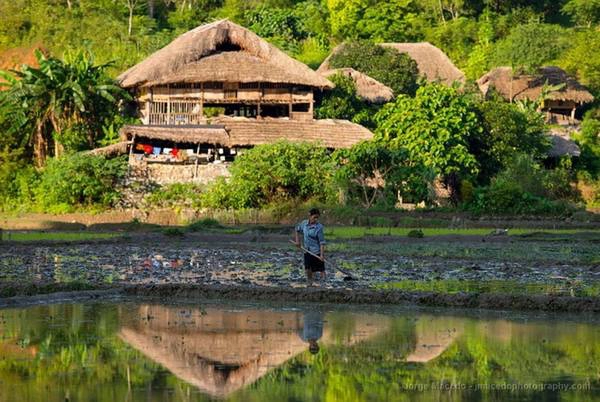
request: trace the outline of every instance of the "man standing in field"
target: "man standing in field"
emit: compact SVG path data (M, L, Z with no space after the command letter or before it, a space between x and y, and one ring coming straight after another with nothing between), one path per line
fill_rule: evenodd
M297 247L305 249L304 260L305 270L309 283L313 280L314 272L320 273L320 279L325 280L324 253L325 248L324 229L323 225L318 222L320 215L319 209L314 208L309 211L309 218L301 222L296 226L295 237L295 242ZM300 234L302 234L302 244L300 238Z

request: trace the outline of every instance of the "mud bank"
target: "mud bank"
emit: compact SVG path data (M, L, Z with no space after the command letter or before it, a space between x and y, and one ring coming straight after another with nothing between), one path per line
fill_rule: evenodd
M46 294L32 294L33 289L31 285L18 289L13 286L11 290L17 296L0 298L0 307L11 307L43 303L52 303L87 300L104 300L125 297L148 297L167 300L201 300L211 299L279 302L309 302L343 304L412 305L416 306L505 310L584 313L600 313L600 298L539 295L517 295L468 293L450 294L431 292L361 289L333 289L316 287L292 288L257 286L214 285L200 284L191 285L180 284L162 284L158 285L129 285L111 288L102 287L97 289L69 291L66 284L59 291ZM49 291L45 287L39 287L38 292ZM5 295L4 289L0 289L0 294Z

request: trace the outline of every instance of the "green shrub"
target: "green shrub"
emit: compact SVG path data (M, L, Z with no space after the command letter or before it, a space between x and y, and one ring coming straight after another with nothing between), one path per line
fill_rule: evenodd
M546 198L534 195L523 190L519 184L514 182L499 179L495 179L489 186L483 187L476 189L473 201L467 205L467 209L475 213L480 214L516 215L531 214L536 214L560 216L571 214L575 209L569 203L560 201L551 201Z
M125 175L127 162L125 156L113 159L105 159L104 157L81 154L74 154L56 159L50 159L46 167L41 174L39 185L34 191L37 206L48 212L61 213L70 211L77 207L88 207L93 206L108 207L114 204L119 198L120 194L115 188L116 184Z
M191 183L174 183L157 188L145 197L146 204L151 207L167 208L176 207L189 207L197 209L201 207L201 193L202 189L199 185Z
M332 191L333 163L325 148L315 144L280 141L273 144L261 145L247 151L238 157L230 168L231 178L220 178L202 194L202 202L203 206L214 208L230 208L239 209L259 207L271 204L293 200L307 200L311 198L324 201Z
M224 227L220 224L218 220L210 218L203 218L192 223L187 226L187 230L193 232L201 231L209 229L219 229Z
M407 237L412 238L423 238L424 236L424 234L422 230L418 229L413 229L415 230L412 230L407 233Z
M182 237L184 236L184 232L181 229L177 228L172 228L171 227L163 229L163 233L165 236L176 237Z

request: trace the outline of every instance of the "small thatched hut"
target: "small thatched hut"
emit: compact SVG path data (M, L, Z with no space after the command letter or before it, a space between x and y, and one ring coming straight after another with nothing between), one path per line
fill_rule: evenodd
M452 85L454 82L465 83L465 76L463 72L457 68L447 55L440 49L428 42L420 42L418 43L383 43L382 46L393 48L402 53L408 54L417 64L420 74L425 77L428 81L435 82L440 82L446 85Z
M316 92L334 88L331 82L302 63L290 57L252 32L227 20L220 20L194 29L182 35L165 47L119 76L118 82L133 93L137 102L142 125L124 127L121 132L122 143L111 148L100 149L94 152L105 154L122 151L124 145L129 146L131 171L138 172L157 182L190 181L206 182L225 172L222 167L206 169L207 165L225 165L246 148L283 139L294 141L317 141L329 148L346 148L373 135L364 127L347 121L333 120L313 120L313 112Z
M546 112L548 121L559 123L563 122L572 123L576 116L576 109L584 104L592 102L594 98L587 89L559 67L549 66L538 69L537 74L514 74L510 67L502 67L496 68L481 77L477 82L482 93L487 96L494 91L510 102L521 100L536 100L544 96L542 110ZM558 86L562 88L544 94L545 86Z
M410 57L416 62L420 74L429 81L434 82L440 82L447 85L451 85L456 81L464 84L465 78L464 73L457 68L443 51L427 42L419 43L382 43L381 46L392 48L402 53L406 53ZM337 71L343 71L343 73L353 78L356 84L358 94L368 101L373 97L378 102L383 103L389 101L393 95L390 88L370 77L364 74L348 68L335 69L330 65L330 58L344 48L344 43L335 48L319 67L318 72L327 77Z
M339 69L325 70L320 70L319 73L328 78L336 74L341 74L352 79L355 83L357 95L365 101L374 104L382 104L391 101L394 96L392 89L371 77L361 72L351 68L337 68Z

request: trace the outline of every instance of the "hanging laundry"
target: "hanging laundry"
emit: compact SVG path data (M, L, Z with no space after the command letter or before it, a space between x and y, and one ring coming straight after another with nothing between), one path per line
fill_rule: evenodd
M152 154L153 148L151 145L143 145L144 149L144 153L148 154Z
M171 151L171 155L176 156L178 155L179 150L177 148L173 148Z
M146 150L144 149L145 145L140 143L136 144L135 145L135 150L142 151Z
M152 153L155 155L160 155L161 151L161 148L159 147L153 147L153 149Z
M169 155L171 153L172 149L173 148L163 148L163 152L162 153L166 155Z

